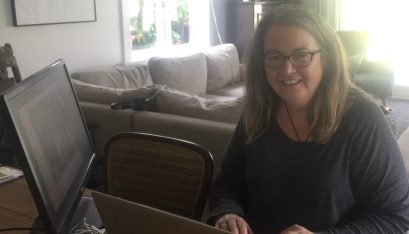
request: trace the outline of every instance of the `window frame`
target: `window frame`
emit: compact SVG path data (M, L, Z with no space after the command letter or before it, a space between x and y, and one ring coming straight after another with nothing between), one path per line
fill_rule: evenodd
M121 0L122 26L122 38L123 58L122 60L123 64L138 63L146 63L152 56L163 55L186 54L190 54L203 48L210 46L210 13L209 0L187 0L191 7L192 6L189 12L189 43L180 45L166 46L158 46L145 49L136 50L132 50L132 43L129 30L130 26L129 3L130 0ZM205 14L207 20L203 20Z

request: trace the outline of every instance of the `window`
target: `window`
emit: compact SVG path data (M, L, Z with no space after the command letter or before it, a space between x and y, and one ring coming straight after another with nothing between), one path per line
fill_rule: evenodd
M208 0L122 0L123 20L123 33L124 39L125 63L129 62L145 60L154 55L168 53L180 53L188 50L180 48L191 47L201 47L209 45L209 4Z
M189 7L186 0L170 0L166 1L139 0L135 1L131 1L132 5L129 9L130 21L130 28L132 44L132 50L136 50L163 44L165 45L170 44L174 45L177 44L184 44L189 42Z

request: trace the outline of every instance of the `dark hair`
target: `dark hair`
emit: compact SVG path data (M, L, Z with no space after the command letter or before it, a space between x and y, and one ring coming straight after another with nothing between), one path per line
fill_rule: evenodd
M276 110L280 101L280 97L271 89L266 77L263 58L264 54L264 42L267 33L270 28L276 25L302 28L314 38L321 51L321 58L323 61L324 70L321 82L314 96L314 100L312 108L308 111L308 121L310 126L311 136L316 143L324 143L332 136L337 129L341 121L342 115L347 107L352 93L359 93L363 92L351 82L346 54L341 42L335 30L315 13L297 6L281 6L262 17L256 29L253 40L249 48L247 59L246 80L246 101L243 112L243 120L247 135L247 143L252 142L264 132L271 124L274 119Z

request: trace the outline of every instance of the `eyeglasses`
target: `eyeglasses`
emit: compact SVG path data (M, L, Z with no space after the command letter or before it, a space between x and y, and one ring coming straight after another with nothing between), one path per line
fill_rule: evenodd
M321 52L321 50L316 50L312 51L300 51L288 56L283 55L274 51L267 51L264 55L264 62L265 66L275 69L281 67L284 62L285 59L288 59L292 65L296 68L303 68L309 66L311 63L313 56Z

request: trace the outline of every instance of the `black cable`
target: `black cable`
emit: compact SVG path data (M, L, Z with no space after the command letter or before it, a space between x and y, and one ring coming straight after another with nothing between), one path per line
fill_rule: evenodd
M23 228L17 227L13 228L8 228L0 229L0 232L13 231L27 230L36 231L41 231L46 233L46 230L45 229L37 228L27 228L21 227Z
M311 130L308 134L306 138L302 141L299 136L296 129L293 121L288 109L288 107L286 103L284 103L286 110L292 126L294 132L297 138L298 142L307 142L310 136L311 132Z

